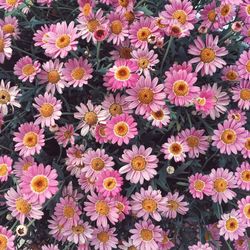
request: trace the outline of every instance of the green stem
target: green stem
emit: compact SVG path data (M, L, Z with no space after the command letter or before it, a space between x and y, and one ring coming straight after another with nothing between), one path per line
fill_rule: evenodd
M12 45L11 47L14 49L19 51L32 57L32 58L39 59L43 61L45 61L45 60L36 56L34 56L34 54L28 52L24 50L23 50L20 48L16 46Z
M18 223L17 219L14 224L12 226L10 230L12 231Z
M98 71L100 63L99 54L100 56L100 48L101 42L97 42L97 48L96 57L97 63L96 70Z
M160 69L161 74L162 73L163 67L167 56L170 48L173 40L174 38L171 36L169 40L168 45L163 58L162 61Z
M226 243L228 247L228 250L233 250L231 246L228 241L225 240Z

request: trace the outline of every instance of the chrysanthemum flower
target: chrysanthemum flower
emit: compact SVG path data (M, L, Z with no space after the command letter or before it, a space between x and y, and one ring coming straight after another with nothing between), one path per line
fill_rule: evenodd
M129 238L131 238L133 243L137 250L138 249L144 249L153 250L158 249L158 245L162 240L163 236L162 235L162 230L159 226L155 226L150 219L146 221L140 221L136 223L135 222L135 227L134 229L130 229L129 232L133 235Z
M11 58L12 54L11 42L11 38L10 34L5 34L1 28L0 29L0 63L3 64L5 60L5 58L9 60Z
M128 107L131 109L137 108L135 110L135 114L138 114L143 115L147 112L151 112L152 111L157 112L159 108L165 104L165 102L166 94L163 92L164 86L163 84L158 84L157 86L158 81L157 77L152 80L150 76L145 77L147 78L141 77L140 78L135 87L130 89L127 89L126 92L129 96L124 99L128 102Z
M96 188L97 192L101 194L105 197L114 197L120 193L121 191L121 187L123 184L123 180L118 171L114 170L103 170L102 172L98 174L96 182Z
M132 239L130 238L128 238L128 241L122 240L119 245L119 247L118 245L119 249L123 250L127 250L129 249L134 250L132 249L137 249L133 243Z
M15 147L15 151L19 151L20 156L24 156L25 157L30 156L35 154L39 154L42 148L45 144L44 135L44 130L35 125L31 122L29 123L25 123L20 125L18 129L19 130L18 132L14 132L14 136L13 141L16 142Z
M201 200L204 198L204 195L210 196L212 193L213 183L209 176L203 175L199 173L197 173L195 174L190 176L189 179L189 192L192 194L193 198L197 198Z
M0 88L0 111L4 116L8 114L8 105L10 105L13 109L13 106L20 108L21 106L19 102L15 99L20 95L19 93L20 89L16 86L10 87L10 82L5 83L2 79L1 81Z
M81 128L81 135L84 136L89 132L90 129L91 131L92 135L94 131L91 130L94 127L99 123L105 123L105 122L108 117L109 116L107 111L106 110L102 110L102 106L100 105L94 106L91 102L90 100L89 100L86 105L82 103L80 103L80 106L76 106L76 108L78 112L76 113L74 113L74 117L79 120L81 120L81 121L77 127L77 129Z
M235 173L235 175L237 182L237 186L240 188L244 190L250 191L250 163L246 162L242 162L242 163L239 168L238 166Z
M221 219L218 223L218 228L220 228L220 235L224 237L226 241L227 239L232 240L230 241L236 240L240 237L238 236L243 236L247 225L246 224L242 219L240 216L239 212L234 209L229 213L221 215Z
M238 123L234 120L229 121L225 120L223 124L218 124L218 129L214 130L214 134L212 137L213 142L212 145L217 147L223 155L225 153L229 155L232 153L235 154L243 148L244 144L244 140L247 135L247 132L243 126L242 128L242 124Z
M9 12L14 10L23 3L24 0L0 0L0 9L4 9L5 11Z
M167 218L173 219L177 217L177 214L185 215L189 209L188 206L189 205L188 202L183 201L184 197L184 195L179 195L179 192L176 192L173 194L169 192L166 197L167 198L167 202L165 204L165 211L161 212L163 213L161 214Z
M250 50L248 51L244 51L240 56L240 57L236 63L238 71L238 73L242 79L249 80L250 80Z
M228 82L233 83L239 81L240 78L239 75L237 68L237 66L235 65L229 65L231 66L227 66L222 69L222 74L221 79L225 81L230 81Z
M125 16L127 12L133 11L135 2L137 1L134 0L116 0L112 3L114 7L114 8L116 11L116 12L125 14Z
M34 32L33 40L35 41L34 45L36 46L40 46L44 49L45 49L45 45L48 41L49 33L50 31L54 31L56 26L54 25L56 24L50 24L49 26L45 24L46 25L41 26L41 28L36 30L35 34Z
M168 141L162 145L162 150L160 151L164 153L164 158L170 160L171 160L173 157L176 162L183 161L181 162L185 161L186 155L186 154L189 150L187 143L178 137L170 136L172 137L168 138Z
M54 29L48 33L47 43L44 44L45 52L50 56L53 58L58 58L56 57L64 58L67 56L70 51L74 51L77 50L77 46L78 42L77 39L81 36L76 27L74 27L74 23L73 21L69 23L69 25L64 21L65 22L58 23L56 24Z
M93 77L92 74L93 70L92 66L87 60L82 57L81 57L77 59L76 58L70 59L64 64L63 73L63 79L68 82L67 83L70 87L71 85L74 87L81 87L89 82L87 81Z
M67 156L66 161L68 166L69 165L84 165L83 159L85 151L85 146L83 145L79 145L75 144L68 148L66 152Z
M27 156L29 157L19 158L17 162L16 161L13 167L14 168L13 172L17 178L21 178L21 177L23 174L23 172L27 171L29 168L30 167L34 165L37 165L34 158L31 156Z
M247 197L240 199L242 200L238 200L237 205L238 203L239 210L241 217L246 223L249 228L250 226L250 196L245 196Z
M15 237L12 232L13 231L9 230L3 226L0 226L0 248L4 250L15 250L16 248L14 243Z
M64 146L62 147L66 147L69 143L72 145L74 145L75 138L78 134L74 132L74 126L71 124L66 124L65 126L59 127L58 131L55 134L55 139L57 140L58 144Z
M117 220L121 221L125 219L126 218L125 216L129 214L131 209L131 208L128 198L123 196L119 194L115 197L116 202L116 206L118 209L119 219Z
M5 155L1 156L0 157L0 182L4 182L8 180L9 175L12 171L12 165L13 161L9 156Z
M244 146L241 152L241 153L245 159L248 158L250 158L250 131L248 131L248 134L245 138L244 142Z
M34 124L37 125L41 124L41 128L42 127L48 126L47 127L55 125L55 121L60 119L61 113L62 105L61 101L56 99L52 94L45 93L44 96L40 95L39 96L34 98L35 102L33 106L38 110L39 114L35 115L36 120L35 120Z
M170 112L167 106L165 105L163 105L163 106L156 111L157 112L151 111L150 113L146 113L144 117L149 121L153 122L152 123L152 126L155 126L161 128L168 125L170 121Z
M106 127L107 138L113 143L117 143L120 147L123 143L128 144L130 140L131 139L132 139L138 134L137 125L133 117L127 114L123 114L114 117L109 121L107 122Z
M225 47L220 47L217 45L219 40L219 38L217 35L214 39L212 34L208 34L210 35L206 35L206 39L205 44L201 38L202 37L196 37L198 38L194 40L194 45L190 45L188 51L189 54L197 56L189 61L191 64L199 62L198 63L196 67L196 72L199 72L201 69L201 74L204 75L212 75L216 72L216 68L222 68L226 63L221 57L226 55L229 53L228 52Z
M157 173L156 169L158 165L158 161L159 161L155 155L152 155L152 147L146 148L142 145L141 144L139 148L135 145L133 145L131 150L125 149L120 160L121 161L126 164L119 169L120 174L128 173L126 175L126 180L130 181L132 183L136 183L140 182L140 184L143 184L145 179L146 180L148 181L153 178Z
M37 61L35 61L33 62L31 57L27 56L25 56L18 60L14 67L14 73L18 78L19 79L24 82L28 80L31 84L34 80L36 75L41 71L40 67L40 63Z
M234 102L238 102L238 107L241 109L245 110L249 110L250 108L250 81L245 80L242 80L239 85L238 85L232 89L233 97L232 97ZM248 79L250 80L250 78ZM250 60L249 61L250 63Z
M104 77L104 86L109 90L115 91L116 90L126 88L124 87L130 88L135 87L136 84L139 78L139 76L136 72L138 68L137 63L131 60L119 59L121 60L117 60L114 62L114 66L107 71Z
M169 235L169 230L165 231L163 231L162 234L163 238L161 242L157 244L159 245L159 250L169 250L171 249L176 245L170 240Z
M230 120L235 120L237 122L243 124L241 125L245 125L247 123L247 119L246 112L243 111L239 109L231 109L233 110L229 110L227 115L227 119Z
M234 3L222 2L220 6L216 9L217 18L220 25L222 27L226 25L230 22L231 22L234 17L235 17L236 13L236 5Z
M248 250L249 246L249 240L248 236L244 235L243 237L239 236L238 240L235 240L233 244L234 245L235 249L240 250Z
M115 233L116 229L117 228L110 228L109 225L105 225L107 226L99 226L99 227L94 229L93 233L93 237L90 243L94 248L96 250L102 249L105 250L109 250L116 249L118 244L117 234Z
M52 215L52 219L49 219L48 222L48 229L50 229L49 234L49 235L54 236L52 237L59 241L65 242L66 240L66 238L62 233L64 226L63 224L59 222L60 218L56 217L57 216Z
M95 179L90 177L86 177L86 173L85 172L81 172L79 176L78 177L78 182L81 188L84 192L84 193L93 192L95 189L96 188L95 183Z
M106 124L97 124L94 131L94 137L97 142L101 144L108 142L108 140L106 132Z
M242 4L239 5L239 11L238 15L240 19L244 21L246 23L250 23L250 3L246 0L244 0Z
M132 200L131 203L132 213L136 214L138 218L142 217L146 221L148 220L149 216L153 218L155 220L160 222L161 218L160 212L165 211L165 204L167 201L167 199L162 197L161 192L160 190L154 190L150 185L146 191L144 188L140 188L140 192L137 192L131 196Z
M15 39L19 39L20 31L18 25L18 19L14 16L7 16L3 18L5 19L0 19L0 28L3 30L4 34L8 34L12 36Z
M230 189L236 188L236 180L234 176L234 173L229 171L228 169L219 168L217 169L212 169L210 175L210 177L213 182L213 187L211 197L212 195L212 199L214 202L218 202L221 204L223 200L227 204L228 200L232 200L236 195L236 193Z
M81 16L86 17L87 17L93 12L93 8L94 8L96 4L94 0L78 0L77 2L79 6L79 10L82 12L78 15L81 17Z
M99 194L97 195L93 192L92 194L87 196L87 201L84 202L84 212L85 210L87 216L89 216L91 221L96 221L97 226L100 226L107 227L108 223L108 221L112 224L114 224L118 222L119 215L118 212L119 211L114 200L109 198L105 198L101 195Z
M44 203L46 199L50 199L58 190L58 181L56 180L58 176L56 170L52 169L50 165L45 166L42 164L37 165L39 166L32 166L25 172L23 174L20 185L21 191L23 194L25 198L26 198L31 202L36 202L36 201L40 204Z
M17 192L14 188L10 188L4 196L7 201L6 202L8 209L13 217L20 221L21 224L24 224L26 218L30 219L28 220L34 219L39 220L42 218L43 214L42 210L42 206L36 202L33 202L29 201L23 197L23 195L20 190L18 186L17 188Z
M71 181L67 184L69 185L65 185L62 190L62 196L63 198L68 197L72 198L77 202L83 198L85 196L81 193L83 192L78 192L78 190L76 189L74 189L72 181Z
M202 244L200 241L196 244L188 247L188 250L213 250L213 249L209 244L209 243Z

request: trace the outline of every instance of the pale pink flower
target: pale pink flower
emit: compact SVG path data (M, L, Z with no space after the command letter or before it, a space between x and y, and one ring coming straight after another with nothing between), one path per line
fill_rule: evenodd
M250 50L246 51L246 49L240 56L240 57L236 63L237 69L239 74L241 78L249 81L250 79Z
M9 176L12 172L12 167L13 161L10 157L6 155L2 155L1 157L0 155L0 183L3 182L7 181Z
M233 88L232 89L233 96L232 98L234 102L237 102L239 108L243 110L249 110L250 108L250 77L249 80L242 80L238 85ZM250 60L249 61L250 63Z
M213 249L208 243L202 244L200 241L196 244L188 247L188 250L213 250Z
M11 38L10 34L5 34L3 30L0 27L0 63L3 64L5 60L5 57L8 61L11 58L12 54L11 42Z
M108 142L108 140L106 132L106 124L97 124L94 131L94 137L97 142L101 144Z
M85 193L92 192L94 191L96 186L95 185L95 179L90 177L86 177L86 173L83 172L82 171L78 177L78 182L81 188L84 192Z
M24 1L25 0L12 0L14 1L7 0L9 1L4 0L0 0L0 9L4 9L7 12L13 11L14 10L20 6Z
M165 231L163 231L162 234L163 238L161 242L159 244L158 242L159 250L169 250L171 249L176 245L170 240L169 235L169 230Z
M37 46L41 46L44 50L45 48L45 44L48 42L49 32L55 30L55 24L53 24L49 25L49 26L45 24L46 25L41 26L41 29L36 30L35 34L34 32L33 40L35 41L34 45Z
M221 79L225 81L229 81L230 83L234 83L239 81L240 77L239 72L238 74L237 66L235 65L231 65L229 66L225 66L222 70L222 74Z
M246 160L244 163L243 161L239 167L238 166L235 173L235 177L237 181L237 187L238 187L244 190L250 191L250 162L249 164Z
M64 225L58 221L61 219L57 217L53 215L52 214L52 219L49 219L48 222L48 229L50 229L50 231L48 233L54 238L59 241L65 242L66 241L66 237L62 234L62 229L63 231Z
M17 162L16 161L13 167L14 168L13 172L17 178L21 178L21 177L23 174L23 172L27 171L31 166L36 165L37 165L34 158L32 156L28 156L28 157L19 158Z
M131 208L128 198L123 196L119 194L115 197L116 201L116 206L118 209L119 219L117 220L121 221L125 219L127 214L128 215L129 215Z
M244 0L243 3L242 2L239 6L239 14L238 12L239 17L242 20L246 23L250 23L250 5L248 1L249 0Z
M250 226L250 196L245 196L247 197L243 198L237 202L239 208L239 212L241 216L241 217L246 223L249 228Z
M78 134L74 132L74 126L71 124L66 124L65 126L59 127L58 131L56 131L55 136L56 141L57 139L58 144L64 146L62 147L66 147L69 144L74 145L76 135L77 137L78 135Z
M244 142L244 146L241 152L241 153L245 159L248 158L250 158L250 131L248 131L248 134L245 138Z
M234 243L235 250L249 250L249 246L250 240L248 237L249 236L244 235L244 236L241 237L241 236L237 239L239 240L235 240Z
M229 110L227 115L227 119L230 120L235 120L237 122L243 124L241 125L245 125L247 123L247 119L246 112L243 111L239 109L231 109L233 110Z
M59 249L58 245L55 245L52 244L48 245L43 245L41 249L42 250L59 250Z
M14 244L15 238L15 237L12 232L13 231L9 230L3 226L0 226L0 234L1 244L1 248L3 245L3 249L10 250L16 250L15 243Z
M156 112L152 111L150 113L146 113L144 116L147 120L152 122L152 126L158 127L161 128L168 125L170 121L170 112L167 106L165 105L161 106Z

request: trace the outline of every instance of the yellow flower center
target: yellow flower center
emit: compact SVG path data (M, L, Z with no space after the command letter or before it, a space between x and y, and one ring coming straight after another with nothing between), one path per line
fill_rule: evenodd
M176 143L172 143L169 148L169 152L174 155L180 155L182 152L182 146L178 143L174 142Z
M33 177L31 181L31 184L30 184L33 191L37 193L42 193L47 189L49 185L48 178L46 176L42 175L36 175L38 176Z
M126 13L125 11L124 17L125 15L125 19L129 22L129 24L133 23L133 22L135 19L135 14L131 11L127 11Z
M69 35L65 34L62 35L56 39L56 47L61 49L66 47L70 44L70 40L71 40Z
M199 143L199 138L196 136L189 136L186 141L187 141L188 146L191 148L193 148L198 147Z
M16 207L17 211L21 213L22 214L27 215L31 210L31 205L25 200L21 198L20 198L16 200Z
M152 230L146 229L142 229L140 233L141 237L144 241L149 241L153 239L153 234Z
M122 112L122 106L120 104L114 103L110 105L109 109L109 113L113 116L119 115L122 114L123 110Z
M97 201L95 205L95 208L96 212L100 214L101 215L107 216L109 213L110 209L106 201L100 200L101 201Z
M58 71L57 70L53 70L49 72L48 75L48 82L53 83L51 84L56 84L60 79L60 75Z
M41 116L45 117L49 117L52 116L52 115L54 111L54 110L53 106L49 103L44 103L40 108L40 112Z
M129 3L129 0L118 0L118 4L123 7L127 7Z
M5 33L9 34L14 33L15 29L14 25L10 24L7 24L3 25L2 29L4 32Z
M143 157L139 155L140 156L136 156L132 159L131 164L132 169L136 171L143 171L146 167L147 163L144 157Z
M143 69L146 69L147 68L149 64L149 60L146 58L140 58L138 64L139 67Z
M138 40L143 41L147 41L148 38L151 34L151 30L149 28L145 27L141 28L137 31L137 36Z
M151 114L155 120L163 120L164 116L164 114L162 110L159 110L155 112L152 111Z
M213 49L209 48L204 48L203 50L202 48L200 55L201 61L205 63L209 63L213 61L215 59L216 55Z
M136 250L138 249L134 246L130 246L129 248L128 246L128 250Z
M132 49L128 47L122 47L121 49L120 47L119 53L120 57L124 59L129 59L133 57L131 55Z
M0 52L3 52L4 50L5 45L4 40L5 39L0 38Z
M250 203L249 203L245 205L243 211L245 216L249 219L250 219Z
M91 12L92 8L90 4L88 3L84 4L84 5L82 9L82 12L84 16L89 16Z
M4 90L0 90L0 104L6 104L10 101L11 97L8 91Z
M215 180L213 184L214 185L214 189L218 192L222 192L226 191L226 190L228 186L228 185L227 181L223 178L219 178Z
M102 242L104 243L108 242L109 238L109 236L108 232L102 231L103 232L99 232L97 235L97 239Z
M248 139L247 137L245 144L245 148L248 150L250 150L250 136Z
M105 137L106 136L105 127L106 129L105 124L104 126L100 126L99 129L99 135L103 137Z
M22 73L27 76L29 76L33 74L34 72L35 74L35 69L33 65L31 64L26 64L22 69Z
M6 3L9 5L14 6L17 2L17 0L6 0Z
M238 220L235 218L229 218L226 222L226 228L228 231L233 232L237 230L239 226Z
M238 77L238 73L236 71L232 70L228 71L226 74L226 78L231 81L233 81L237 79Z
M215 10L210 10L208 13L208 18L210 22L214 22L216 17L216 13Z
M116 207L117 209L118 207L119 213L123 212L123 211L125 207L123 203L119 202L117 202Z
M97 114L95 112L91 111L88 112L87 111L84 117L84 120L87 124L91 126L96 124L98 120Z
M153 91L149 88L142 88L144 89L140 89L138 93L138 99L141 103L145 104L149 104L153 101L154 95Z
M97 157L97 158L92 159L91 164L92 169L96 171L100 171L105 167L105 163L102 159Z
M111 22L111 26L110 29L111 27L111 32L117 35L121 33L122 31L123 25L122 27L122 22L119 20L115 20Z
M75 214L75 211L73 207L69 205L65 205L63 209L63 213L64 217L68 218L66 219L73 218Z
M229 14L230 14L231 10L231 5L227 4L223 5L223 6L220 11L221 15L225 17L226 16Z
M116 179L112 177L107 177L109 178L105 178L103 182L103 186L105 189L110 191L116 188L117 184Z
M178 203L174 200L169 200L167 204L167 207L171 210L172 210L176 211L179 207L179 203Z
M0 235L0 250L7 250L7 247L8 239L5 235L1 234Z
M244 170L241 174L241 179L245 182L250 182L250 170Z
M88 29L91 33L95 32L95 31L100 24L98 20L94 19L92 19L88 21L87 26Z
M205 185L204 181L198 180L196 180L194 184L194 187L196 191L202 191L204 189Z
M36 133L32 132L28 132L24 135L23 140L24 147L25 146L30 148L36 146L38 141L38 135Z
M117 122L119 123L115 124L113 131L114 130L115 135L119 137L123 137L126 136L129 131L129 128L127 123L120 121L122 122Z
M204 106L206 103L206 98L199 97L196 99L197 103L201 106Z
M156 24L159 28L165 28L166 26L167 25L162 23L163 18L159 17L158 19L157 17Z
M0 164L0 176L6 176L8 172L8 168L7 164L3 163L4 164Z
M131 73L129 68L125 66L122 66L118 68L115 73L115 77L117 80L124 81L128 80L130 77L130 75Z
M224 130L221 136L221 140L226 144L231 144L235 142L237 138L237 136L234 130L230 129L225 129L227 130Z
M81 80L84 76L85 74L85 70L83 68L79 67L75 68L73 71L72 69L71 75L74 80Z
M80 225L76 225L78 226L72 226L72 231L74 234L78 234L78 235L83 233L85 230L84 226Z
M250 89L242 89L240 92L240 98L245 101L249 101L250 99Z
M173 92L174 92L176 96L186 96L189 92L189 87L186 81L180 80L179 80L175 82L173 86Z
M25 171L27 171L32 164L28 162L29 163L25 163L22 167L22 170Z
M155 200L148 198L147 198L143 200L142 203L142 208L148 212L149 213L156 211L157 207L157 204Z
M65 139L71 139L71 138L73 134L71 131L65 131L64 134Z
M250 4L248 4L246 8L248 15L250 15Z
M172 17L178 21L178 22L182 24L182 25L186 23L187 15L185 11L181 10L176 10L172 15Z
M246 68L247 72L250 72L250 60L248 60L246 64Z

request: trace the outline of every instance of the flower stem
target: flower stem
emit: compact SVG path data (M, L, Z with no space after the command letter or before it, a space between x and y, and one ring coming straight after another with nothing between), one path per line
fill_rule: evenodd
M100 53L100 48L101 42L97 42L97 48L96 57L97 63L96 70L98 71L100 63L99 55Z
M169 40L168 45L163 58L162 61L160 69L161 74L162 73L163 67L167 56L172 43L173 39L172 35Z

